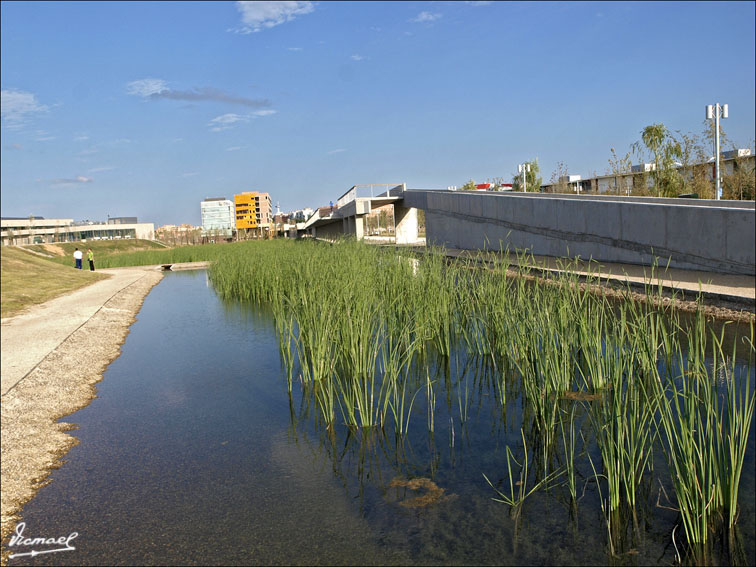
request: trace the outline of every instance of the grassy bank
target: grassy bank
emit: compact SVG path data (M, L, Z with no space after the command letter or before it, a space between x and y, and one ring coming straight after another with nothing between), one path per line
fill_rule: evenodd
M84 260L86 264L87 248L92 248L96 269L152 265L175 263L205 261L212 261L218 258L226 247L234 247L242 243L216 244L209 244L193 246L166 247L153 241L119 240L121 241L96 241L89 243L71 243L51 245L37 245L31 248L50 255L52 261L65 265L72 263L72 254L76 247L84 251ZM51 254L51 246L60 247L63 253Z
M2 247L1 286L0 290L1 316L6 317L16 315L32 305L36 305L95 282L108 276L100 273L74 269L72 262L64 266L45 258L39 257L14 247Z
M117 240L105 240L82 242L68 242L64 243L28 245L23 247L44 256L57 263L68 266L73 264L73 253L77 247L85 253L85 262L87 249L91 248L94 254L96 267L108 267L103 264L110 258L123 254L156 251L165 251L167 247L155 241L136 239L119 239Z

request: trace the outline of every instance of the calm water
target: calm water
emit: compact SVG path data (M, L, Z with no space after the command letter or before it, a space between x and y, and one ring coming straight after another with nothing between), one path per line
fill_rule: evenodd
M149 294L123 346L122 355L110 365L91 405L63 420L78 425L79 444L66 455L64 466L52 473L52 481L24 508L25 537L57 538L77 531L76 550L10 560L10 565L199 564L596 564L672 564L675 552L670 536L678 514L656 506L660 483L672 494L661 451L656 451L656 474L647 487L642 538L625 542L619 559L608 556L606 530L590 465L580 464L578 513L571 516L565 487L539 491L526 500L519 521L510 518L508 506L491 500L495 494L482 475L497 483L507 479L506 445L521 455L521 404L514 385L503 412L489 374L471 362L466 370L453 361L447 372L434 370L437 383L435 434L428 434L426 397L419 393L413 408L410 435L401 443L391 434L361 438L341 429L331 436L318 426L315 413L296 385L290 398L283 375L272 320L264 311L220 301L208 283L204 271L169 273ZM739 531L747 562L754 562L754 434L752 430L742 483ZM396 485L406 478L427 478L444 491L442 498L425 507L407 507L413 497L429 492ZM455 393L461 393L467 416L466 427L459 427L463 413ZM582 429L589 438L591 426L584 420Z

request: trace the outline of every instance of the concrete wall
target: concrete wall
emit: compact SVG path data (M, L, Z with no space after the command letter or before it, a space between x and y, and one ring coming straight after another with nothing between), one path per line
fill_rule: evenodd
M314 237L327 239L336 239L344 236L343 219L337 217L332 223L317 226L313 232Z
M591 258L601 261L649 265L655 261L673 267L724 273L756 275L756 206L753 201L745 202L614 197L572 196L514 193L477 193L438 191L405 191L404 206L425 209L426 239L428 244L463 249L495 249L526 250L535 255Z

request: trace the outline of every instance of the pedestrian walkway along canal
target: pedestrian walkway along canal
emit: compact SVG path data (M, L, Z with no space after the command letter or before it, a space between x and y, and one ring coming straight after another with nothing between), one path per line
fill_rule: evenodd
M486 362L457 353L447 365L431 362L421 370L431 387L414 391L409 432L400 438L390 430L369 432L321 426L314 403L296 381L289 395L272 318L264 309L218 299L204 270L168 273L147 297L118 358L108 368L91 405L64 419L79 426L73 434L81 441L64 458L65 463L22 511L25 537L57 538L78 532L69 551L9 559L9 565L182 564L607 564L607 530L593 473L587 464L577 472L582 496L574 512L561 479L529 496L518 514L511 514L483 475L503 491L508 491L507 446L522 464L522 439L528 418L515 388L502 399ZM653 477L645 489L640 513L654 519L643 523L642 538L630 539L617 554L619 563L670 564L676 552L669 542L679 514L656 505L660 485L672 496L663 454L657 450ZM752 430L740 489L742 508L738 525L742 551L749 564L754 561L754 436ZM577 421L587 440L585 449L598 461L587 418ZM428 408L434 409L434 432L429 432ZM30 551L5 547L11 553Z

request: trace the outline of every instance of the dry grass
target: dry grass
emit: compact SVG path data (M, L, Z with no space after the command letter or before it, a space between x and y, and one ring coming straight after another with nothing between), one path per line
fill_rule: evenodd
M62 266L49 260L31 254L15 247L2 247L1 261L0 298L1 310L0 314L3 318L19 314L28 308L90 284L109 276L101 273L75 269L73 266Z

